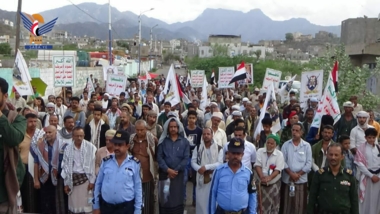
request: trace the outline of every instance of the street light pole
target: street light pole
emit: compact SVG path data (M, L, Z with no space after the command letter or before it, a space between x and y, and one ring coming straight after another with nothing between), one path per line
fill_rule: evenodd
M140 13L138 21L139 21L139 41L138 45L139 43L138 54L138 59L139 63L138 70L138 75L140 75L141 71L141 18L143 14L143 13L148 12L154 10L154 8L151 8L151 9L141 12Z
M149 49L150 55L149 53L150 58L149 56L150 71L152 70L151 55L153 52L153 29L159 25L157 23L155 26L151 27L150 34L150 51Z

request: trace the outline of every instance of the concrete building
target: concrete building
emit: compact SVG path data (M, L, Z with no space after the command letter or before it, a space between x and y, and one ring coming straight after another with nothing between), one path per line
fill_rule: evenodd
M10 42L9 39L10 41L10 36L8 35L2 35L4 36L0 36L0 43L9 43Z
M198 44L193 43L189 43L185 48L185 50L187 53L187 57L191 57L189 58L197 56L199 53L199 48Z
M361 66L367 64L371 67L375 66L376 62L376 57L380 57L380 21L376 18L353 18L342 21L341 30L341 41L345 46L345 51L350 57L354 65Z
M233 46L238 47L236 46L241 46L241 35L209 35L208 42L209 42L211 46L218 45L229 46Z
M199 50L199 52L198 56L201 58L206 58L211 57L213 56L213 52L212 47L208 46L200 46L198 50Z
M172 50L173 51L180 48L181 46L181 41L177 39L173 39L169 41L170 45L170 46Z

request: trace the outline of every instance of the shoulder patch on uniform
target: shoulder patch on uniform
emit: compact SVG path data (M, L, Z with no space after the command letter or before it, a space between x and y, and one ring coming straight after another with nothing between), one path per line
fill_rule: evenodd
M350 175L352 175L353 171L350 169L344 169L344 173L345 172Z
M104 156L103 161L107 161L113 158L111 157L113 156L109 155L105 157Z
M135 158L137 157L131 156L130 159L131 160L135 161L136 163L140 163L139 159Z
M323 174L325 170L322 168L321 168L318 170L319 174Z

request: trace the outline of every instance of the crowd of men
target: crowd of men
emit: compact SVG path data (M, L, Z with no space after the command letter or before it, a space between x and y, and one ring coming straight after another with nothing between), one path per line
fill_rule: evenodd
M8 83L0 77L0 213L14 213L19 209L29 213L113 213L155 214L158 202L158 212L162 214L183 214L186 198L190 197L197 214L232 213L288 214L325 213L380 214L380 148L376 142L380 132L380 125L374 119L374 111L363 111L356 95L343 104L344 113L336 124L329 114L322 117L320 128L310 127L318 107L318 99L312 97L305 108L301 108L295 93L290 91L289 102L278 109L272 105L267 109L263 109L267 91L258 89L251 91L247 85L238 85L233 89L222 89L212 86L208 92L209 103L200 110L202 89L192 88L185 79L181 84L183 92L191 100L190 104L180 103L173 105L165 100L165 77L158 81L131 81L125 91L118 96L112 97L97 84L94 92L90 94L86 89L77 96L68 90L61 96L49 95L47 102L35 91L34 95L24 98L16 91L11 99L8 94ZM271 129L278 117L283 125L279 133L272 133ZM188 181L193 183L193 192L185 192ZM263 128L258 135L254 134L259 122ZM264 114L263 120L258 119Z

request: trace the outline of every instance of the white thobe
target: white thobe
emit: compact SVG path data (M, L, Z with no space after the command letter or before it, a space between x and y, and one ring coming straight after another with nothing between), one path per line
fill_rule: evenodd
M208 214L209 196L211 188L212 182L208 182L210 183L204 184L203 180L203 176L197 172L196 175L196 214ZM194 170L197 171L204 165L207 171L208 170L215 170L219 165L223 163L223 149L219 150L218 161L216 162L212 161L211 148L205 148L204 152L206 152L206 158L208 160L202 160L201 163L206 163L198 166L197 162L198 152L198 147L196 147L193 151L191 162L191 165ZM212 181L212 173L210 177Z
M367 168L361 163L355 162L360 172L365 175L367 180L366 183L364 199L363 203L359 203L359 214L376 214L380 213L380 182L374 183L372 182L371 177L377 174L372 174L369 170L375 171L380 169L380 158L379 156L380 154L376 144L376 146L372 146L366 142L365 152L364 156L367 162ZM380 177L380 173L378 173L377 176Z

